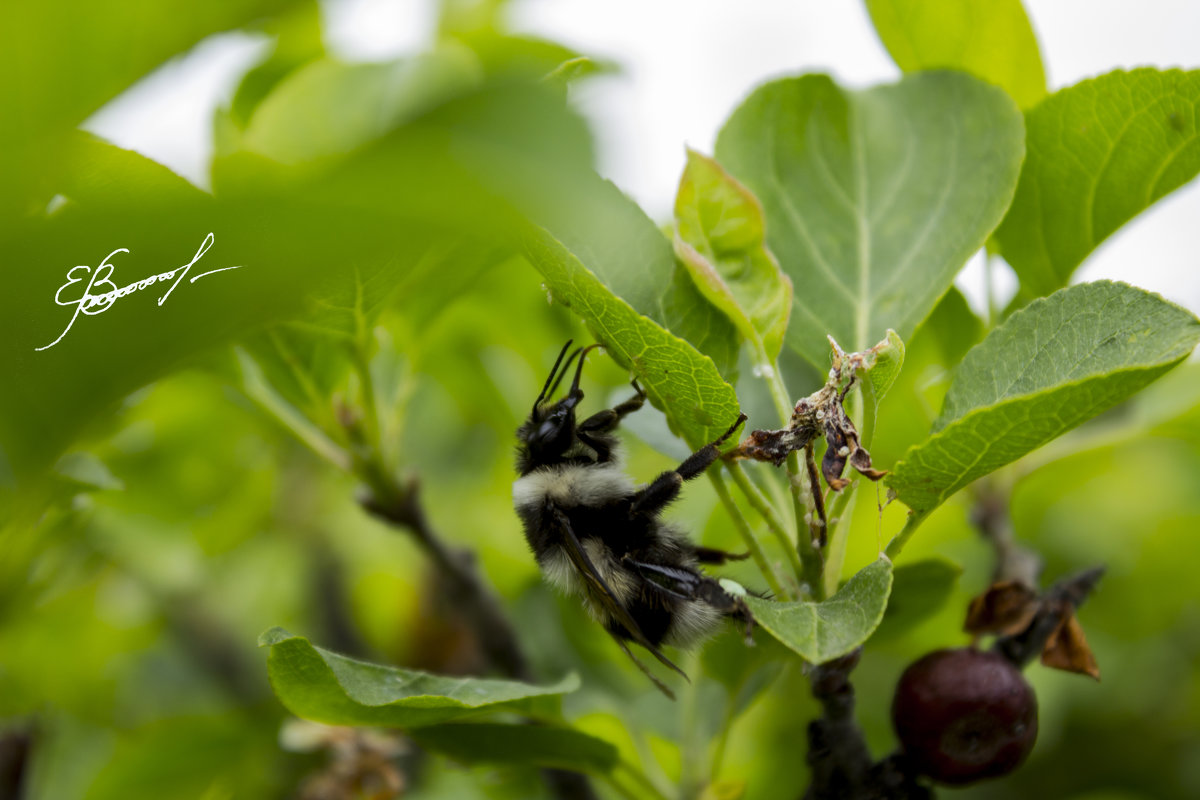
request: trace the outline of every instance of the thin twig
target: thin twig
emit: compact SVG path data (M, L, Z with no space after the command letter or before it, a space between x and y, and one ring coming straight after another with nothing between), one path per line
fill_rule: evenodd
M752 557L773 593L778 596L791 598L785 590L783 583L766 556L764 551L754 532L734 502L719 470L708 470L708 475L720 500L727 510Z
M732 461L725 464L732 477L751 505L762 517L784 551L798 580L804 581L803 565L792 541L770 502L751 480L739 462Z
M1036 589L1043 565L1040 555L1017 542L1009 511L1010 499L1007 493L999 490L989 482L980 480L973 490L975 502L971 512L971 520L979 532L991 545L995 553L995 563L993 583L1010 580L1019 582L1032 589Z
M820 483L819 474L815 461L815 449L811 440L805 447L805 463L809 481L809 487L813 497L813 505L815 513L809 523L814 539L823 549L827 543L828 522L825 505Z
M813 512L804 514L807 518L807 527L804 519L798 520L798 529L799 535L798 548L805 570L805 582L813 599L822 600L826 596L824 575L825 567L823 549L826 543L828 522L820 482L819 473L816 466L813 445L810 441L805 447L805 463L809 492L812 497Z

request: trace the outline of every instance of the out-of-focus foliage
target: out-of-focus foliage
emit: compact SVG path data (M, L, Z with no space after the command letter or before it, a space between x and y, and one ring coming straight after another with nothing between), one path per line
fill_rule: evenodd
M574 599L557 597L539 578L511 509L512 441L562 342L603 338L613 359L594 354L584 376L588 413L628 397L634 373L665 412L639 411L638 431L664 449L705 443L752 409L751 426L776 427L743 325L672 251L672 234L697 245L681 218L670 235L591 169L590 132L565 103L572 82L588 78L582 55L557 44L503 33L504 3L446 2L432 48L383 64L346 64L329 57L311 2L210 2L201 8L137 9L117 1L22 6L0 27L0 245L12 267L0 294L0 736L28 735L27 800L290 797L339 758L333 751L295 752L284 727L283 681L320 707L336 692L353 712L330 722L372 721L410 727L392 763L418 798L548 797L539 766L584 769L604 796L707 791L708 796L799 797L809 778L801 755L807 722L819 712L794 652L768 632L817 661L843 651L871 634L855 678L859 718L877 756L895 746L886 716L894 679L914 656L957 643L967 599L986 585L993 564L968 522L967 490L946 498L891 570L879 549L904 523L904 506L875 485L853 485L842 507L846 567L841 594L810 604L812 631L783 630L785 598L751 599L763 619L750 649L733 626L681 662L692 678L672 705L620 653ZM1022 27L1004 59L948 14L904 56L871 2L882 37L906 71L921 66L956 67L1000 85L953 73L908 75L899 85L850 92L817 75L766 84L736 111L717 144L715 169L727 169L763 202L765 243L756 220L728 235L709 189L691 206L712 252L704 252L765 344L778 335L781 314L735 288L778 286L763 267L774 257L797 288L780 370L798 397L826 370L829 333L862 350L892 326L903 337L903 369L878 382L871 452L888 469L946 419L997 406L972 367L1007 363L1024 339L996 346L1048 301L1018 314L964 362L989 327L950 282L1004 214L1017 179L1022 140L1018 109L1036 95L1031 47ZM1042 704L1040 741L1028 766L1003 781L962 791L967 797L1190 797L1200 793L1200 617L1193 592L1194 530L1200 520L1200 373L1190 364L990 477L1011 491L1018 539L1044 554L1049 577L1102 561L1110 567L1101 589L1080 613L1106 679L1102 685L1031 668ZM511 618L542 686L579 673L579 689L490 709L486 719L413 726L413 718L356 717L390 703L459 712L446 698L482 686L478 640L433 579L426 553L402 532L365 515L348 472L369 432L383 444L388 467L420 476L425 509L443 538L472 550ZM210 192L76 129L88 116L170 56L232 28L276 38L216 118ZM1179 73L1123 73L1067 88L1025 115L1028 155L1011 215L996 236L1032 292L1064 284L1089 249L1168 189L1117 201L1097 190L1094 211L1107 221L1065 261L1055 256L1053 285L1036 283L1005 230L1019 231L1034 170L1072 167L1045 138L1061 123L1072 155L1107 155L1120 172L1088 174L1116 198L1142 149L1050 113L1082 91L1101 119L1126 119L1148 143L1159 189L1189 180L1190 118L1182 105L1129 113L1120 81L1150 82ZM182 282L160 306L161 283L82 314L57 344L75 308L53 303L70 270L117 249L117 287L187 263L210 231L215 235L191 274L237 265L239 269ZM671 511L671 519L707 546L743 547L729 518L701 481ZM303 634L274 648L304 644L273 692L257 635L278 624ZM628 435L624 470L644 481L678 463ZM427 672L443 677L424 697L405 696L396 679ZM766 593L751 561L713 570ZM751 474L777 506L788 488L765 468ZM306 668L339 664L356 690ZM1079 388L1053 369L1049 392ZM766 557L786 572L788 561L773 541ZM538 716L543 725L520 725L510 710ZM1156 375L1187 348L1146 366Z
M936 69L957 69L1005 89L1023 109L1033 105L1046 95L1046 81L1037 40L1020 0L993 0L984 4L967 0L865 0L877 33L897 65L906 72Z

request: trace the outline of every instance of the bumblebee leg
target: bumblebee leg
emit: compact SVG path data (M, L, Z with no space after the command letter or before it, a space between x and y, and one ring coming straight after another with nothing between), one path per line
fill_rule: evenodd
M611 458L611 447L589 434L596 433L607 433L615 429L626 415L638 410L643 406L646 396L635 379L632 385L637 394L612 409L602 410L582 421L576 429L578 438L597 452L599 461L606 462Z
M698 562L703 564L720 565L727 563L729 561L739 561L747 559L750 555L748 552L744 553L733 553L719 549L700 546L693 546L691 549Z
M675 470L664 472L648 485L634 495L630 514L656 514L677 497L684 481L692 479L702 474L720 456L719 445L729 438L746 419L746 415L740 414L736 422L719 438L695 452L679 465Z

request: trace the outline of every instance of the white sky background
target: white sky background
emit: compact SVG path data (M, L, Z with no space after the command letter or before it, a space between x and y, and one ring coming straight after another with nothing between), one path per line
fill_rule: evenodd
M721 122L754 87L775 76L812 71L830 72L843 86L858 87L897 80L899 73L874 33L861 0L518 0L511 10L515 29L559 41L589 56L618 63L621 73L583 82L572 94L573 103L590 119L598 143L600 171L627 192L656 220L668 219L687 145L710 154ZM172 61L95 115L85 127L118 144L144 153L203 186L211 142L211 114L266 45L264 38L234 33L209 39L183 58ZM1200 2L1192 0L1024 0L1040 42L1051 90L1123 66L1200 67ZM1130 223L1092 254L1076 275L1076 280L1119 279L1153 290L1200 313L1200 181L1194 181ZM338 55L349 60L381 60L421 49L433 35L433 0L327 0L323 3L327 44ZM974 259L958 282L978 308L983 299L981 259ZM1008 270L996 279L999 294L1013 292L1015 279Z

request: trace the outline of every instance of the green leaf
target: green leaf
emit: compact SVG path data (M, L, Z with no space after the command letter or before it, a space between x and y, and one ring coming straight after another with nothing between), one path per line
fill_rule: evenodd
M580 684L578 677L571 674L555 685L542 687L504 680L444 677L418 671L372 664L341 656L310 644L308 640L274 627L260 637L259 646L269 646L268 669L270 680L277 697L291 712L303 718L334 725L368 725L405 728L426 726L502 711L515 712L537 717L555 716L556 696L576 690Z
M438 259L450 249L484 250L504 246L519 221L503 190L527 197L566 191L556 176L585 168L590 157L585 129L540 82L472 88L342 158L326 157L318 169L293 169L245 152L226 156L214 165L214 196L200 191L159 164L79 134L60 168L67 177L49 188L68 199L52 212L32 215L20 226L0 230L8 256L32 268L12 271L7 291L0 294L0 359L9 369L9 386L0 395L0 448L18 483L36 482L71 442L133 390L250 331L313 311L313 303L333 298L317 320L323 329L346 328L345 297L358 272L365 286L420 296L424 286L458 285ZM154 286L120 299L102 314L79 315L70 332L48 349L70 322L75 307L54 302L68 270L80 264L95 266L115 249L113 280L123 286L187 264L210 231L216 240L191 274L236 265L240 268L181 283L160 306L155 300L166 293ZM501 188L484 187L484 176L508 176ZM83 283L61 295L64 302L83 296Z
M104 105L172 57L180 55L207 36L245 26L298 5L298 0L212 0L182 12L171 4L145 4L132 0L98 0L86 3L42 3L6 8L5 23L0 26L0 73L11 78L0 82L0 105L5 111L0 127L0 175L4 175L4 192L0 193L0 218L24 216L32 206L44 204L54 192L43 194L56 177L68 174L71 132Z
M445 48L403 60L375 63L348 64L331 59L316 60L285 78L257 107L244 134L244 148L289 165L348 152L379 137L478 82L479 67L465 48Z
M941 609L953 594L962 571L961 567L942 558L930 558L897 566L894 571L894 584L882 622L872 638L875 642L896 638L907 633Z
M876 31L895 62L905 73L942 68L959 70L1005 89L1023 109L1032 106L1046 94L1046 81L1037 40L1020 0L865 0Z
M892 563L883 556L857 573L831 597L819 603L806 601L774 602L750 596L745 597L757 623L783 644L814 664L820 664L849 653L868 639L882 620L892 586L893 576Z
M739 408L734 390L722 377L712 359L650 318L640 314L625 300L615 294L566 246L544 229L534 229L526 241L526 256L542 275L554 298L580 316L614 359L637 377L654 406L665 412L671 428L695 449L719 437L738 416Z
M234 95L230 100L228 111L230 120L241 128L245 126L262 100L287 76L306 64L324 55L319 4L313 0L297 4L289 13L281 15L268 26L268 31L276 36L271 52L243 76Z
M592 773L608 773L618 763L617 747L601 739L569 728L549 726L473 723L436 725L413 732L413 738L423 747L466 764L490 764L527 765Z
M526 213L576 257L612 294L626 302L637 312L686 341L711 358L722 376L731 380L735 374L738 354L737 331L730 320L702 296L685 268L677 263L670 241L640 207L609 182L590 172L573 175L569 203L532 207Z
M956 374L930 439L909 449L887 480L902 501L915 511L925 513L974 480L1022 456L1130 396L1186 358L1200 339L1200 322L1191 313L1145 291L1119 283L1100 282L1070 287L1032 303L1012 316L969 353Z
M1142 69L1117 71L1060 90L1031 110L1026 119L1028 154L1012 206L995 236L1003 257L1014 267L1025 288L1041 296L1067 284L1074 271L1101 242L1150 205L1195 177L1200 170L1200 71Z
M687 268L701 294L731 320L744 338L754 343L754 352L765 354L768 363L774 362L782 346L792 303L792 284L765 245L765 219L761 205L751 192L733 178L715 161L689 149L687 164L679 185L675 206L675 253Z
M590 58L582 56L578 56L564 61L547 74L543 79L560 87L565 91L574 81L605 72L606 66Z
M832 334L847 351L863 351L890 327L906 340L951 286L954 275L983 244L1010 203L1024 150L1021 115L1006 93L961 73L940 72L908 75L899 83L857 92L841 90L827 76L811 75L772 82L756 90L734 113L717 138L716 158L755 193L766 211L768 245L797 288L787 344L823 371L828 363L827 334Z
M905 344L895 331L889 329L886 334L886 338L874 347L874 364L865 372L872 384L873 392L876 405L881 402L899 375L904 364L905 352Z

